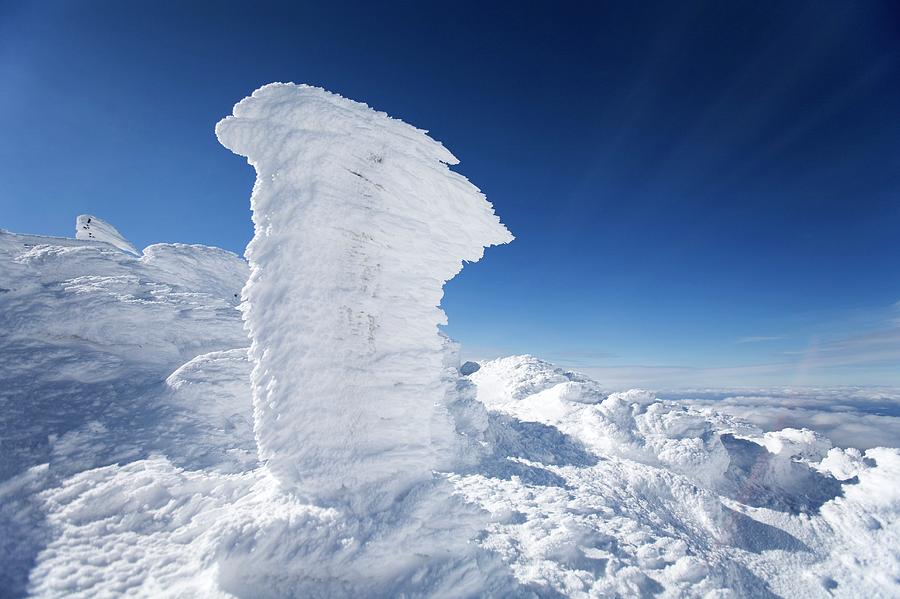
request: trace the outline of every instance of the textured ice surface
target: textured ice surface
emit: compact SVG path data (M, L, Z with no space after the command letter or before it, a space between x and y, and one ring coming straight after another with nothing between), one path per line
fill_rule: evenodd
M437 327L447 321L440 307L444 283L459 272L465 261L479 261L485 246L509 242L511 237L479 190L447 166L458 161L423 131L355 102L311 86L271 83L234 106L234 114L216 125L220 143L248 159L258 174L251 201L255 231L246 253L252 272L243 293L247 302L245 317L251 339L256 430L260 456L284 484L305 497L325 503L367 502L383 508L396 500L415 483L430 479L454 433L443 402L452 388L444 378L444 344Z
M156 245L140 258L95 239L79 240L0 233L0 441L0 597L24 596L28 587L37 596L93 595L102 581L113 591L123 563L105 568L96 565L128 558L103 545L111 538L98 535L101 548L72 561L74 548L62 534L65 524L50 517L55 508L41 493L78 473L113 464L139 464L153 453L164 453L172 464L230 472L243 469L248 461L255 465L255 447L250 432L246 350L219 371L205 369L214 380L204 382L200 370L180 365L201 363L201 353L247 346L236 298L249 272L246 263L232 253L200 246ZM248 423L243 434L220 434L224 409L210 417L213 405L239 406ZM49 568L45 578L35 564L47 562L54 541L66 547L49 563L66 565ZM141 503L123 504L122 518L134 518ZM147 534L134 520L129 539ZM98 511L112 508L101 502L92 504ZM94 568L96 573L87 577L85 568ZM237 379L238 392L227 381ZM29 587L29 575L40 579ZM72 568L72 578L61 575ZM237 399L223 397L237 392ZM134 480L132 490L143 484Z

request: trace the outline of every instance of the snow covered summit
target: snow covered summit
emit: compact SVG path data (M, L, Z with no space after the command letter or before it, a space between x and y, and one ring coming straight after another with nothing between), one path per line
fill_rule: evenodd
M482 196L446 165L453 157L424 133L343 98L310 87L275 85L260 89L218 127L221 140L250 159L259 173L252 200L256 232L247 263L223 249L181 244L152 244L139 256L95 236L80 240L0 233L0 598L205 597L218 599L308 597L504 597L891 598L900 596L900 448L836 448L820 433L796 428L764 431L744 421L681 401L664 401L648 390L617 390L529 355L459 365L453 343L436 333L442 284L486 246L510 239Z

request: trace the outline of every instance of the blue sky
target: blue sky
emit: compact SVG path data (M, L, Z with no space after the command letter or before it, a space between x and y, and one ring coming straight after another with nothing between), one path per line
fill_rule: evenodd
M241 252L251 234L248 198L254 175L248 165L217 144L212 128L233 104L260 85L275 80L318 84L429 130L462 160L458 169L483 189L518 240L493 250L447 286L448 332L463 343L468 358L527 352L592 373L604 381L648 386L900 384L900 10L894 2L476 3L348 3L0 2L0 227L15 231L71 236L77 213L89 212L111 221L139 247L162 240L210 244Z

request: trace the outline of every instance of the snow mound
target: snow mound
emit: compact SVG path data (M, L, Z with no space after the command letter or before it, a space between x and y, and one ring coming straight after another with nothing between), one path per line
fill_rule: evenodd
M93 240L107 243L124 251L138 256L142 255L133 245L124 238L114 226L101 219L91 215L79 215L76 219L76 239L85 240Z
M495 406L523 399L561 384L566 384L565 391L561 387L559 391L568 394L569 398L577 398L586 403L594 403L601 400L605 397L597 383L578 373L558 368L549 363L529 355L504 357L488 362L490 368L479 368L468 375L477 386L478 400L489 406Z
M867 451L832 449L829 441L811 430L787 429L765 433L741 420L669 401L659 401L651 391L633 390L608 394L598 402L584 403L568 389L576 383L597 391L597 384L526 355L481 362L479 370L468 376L491 411L492 437L499 454L513 456L526 468L516 476L490 476L483 467L478 473L460 476L456 483L466 497L487 509L496 517L481 545L503 555L519 581L570 596L745 596L749 597L894 596L900 591L898 539L900 532L900 475L896 471L900 450L880 448ZM498 432L504 421L527 434L532 451L524 455L515 438ZM541 455L539 438L554 438L552 456Z
M513 239L478 189L447 166L458 162L445 148L418 129L361 104L312 86L270 83L236 105L233 114L215 127L220 142L252 164L258 173L251 200L255 232L246 252L252 271L244 292L247 327L252 341L254 412L259 454L279 480L296 493L321 504L366 503L382 510L419 483L430 479L454 433L443 403L453 388L445 381L444 344L437 327L447 321L440 307L443 284L459 272L465 261L479 261L486 246L505 243Z

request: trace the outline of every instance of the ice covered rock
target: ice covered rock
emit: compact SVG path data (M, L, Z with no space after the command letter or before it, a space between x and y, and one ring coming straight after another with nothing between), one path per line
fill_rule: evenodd
M155 276L160 280L186 289L208 293L231 303L237 303L240 297L240 292L247 279L249 273L246 262L231 252L219 248L194 244L170 243L156 243L145 248L141 262L154 272Z
M460 366L459 371L463 376L467 376L472 374L476 372L480 369L480 365L476 362L472 361L467 361Z
M103 220L91 215L79 215L76 219L76 239L85 240L94 240L104 242L127 252L138 256L142 254L112 225Z
M429 478L453 432L443 405L451 384L444 375L444 348L437 326L447 321L440 307L444 283L458 273L465 261L479 261L486 246L510 242L512 238L480 191L463 177L448 168L458 160L424 132L359 103L311 86L278 83L264 86L236 105L233 114L216 125L219 142L248 160L258 173L251 200L255 232L246 252L252 271L244 292L246 321L252 342L255 427L260 456L282 483L303 497L326 504L361 502L385 507L416 483Z
M814 510L839 492L840 483L825 471L812 468L812 463L822 459L830 446L829 440L809 430L788 429L763 434L757 429L719 415L711 414L670 401L660 401L652 391L637 389L612 393L604 398L597 383L575 373L567 372L531 356L515 356L482 363L480 370L469 377L478 387L477 396L492 409L521 419L550 425L580 440L588 448L602 455L615 456L681 473L706 489L728 496L739 497L748 504L792 511Z

